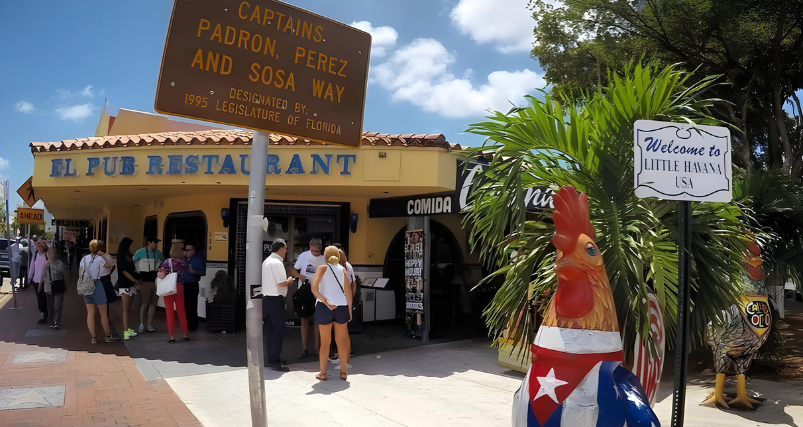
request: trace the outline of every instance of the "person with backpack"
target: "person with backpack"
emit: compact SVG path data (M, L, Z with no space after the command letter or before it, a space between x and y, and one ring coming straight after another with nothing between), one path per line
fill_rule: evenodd
M310 240L309 244L310 250L303 252L298 258L291 272L291 276L298 279L298 287L293 296L294 311L301 319L302 352L297 356L298 360L307 357L309 353L307 349L308 330L312 325L316 352L320 349L320 342L319 329L314 327L315 298L311 291L311 286L309 280L315 273L317 268L325 264L325 260L322 254L323 244L321 238L315 237Z
M99 245L97 240L92 240L89 244L90 254L83 257L80 263L79 273L78 294L82 295L87 308L87 325L92 338L92 344L97 344L96 329L96 312L100 313L102 327L106 335L105 342L110 343L118 340L111 335L107 311L107 303L106 294L103 283L100 278L102 274L102 269L111 269L115 264L109 264L98 250ZM94 284L93 288L89 287Z
M347 355L349 351L348 332L347 324L352 318L352 312L353 295L351 289L351 282L346 273L346 269L339 264L340 257L338 248L334 246L328 246L324 253L327 263L317 268L311 283L312 292L316 297L315 322L320 327L321 349L319 353L320 372L316 375L316 379L323 381L327 380L328 352L333 327L339 354ZM341 363L340 378L345 381L348 379L347 364Z
M63 302L66 289L65 279L66 273L66 268L60 257L56 248L50 248L47 252L47 262L45 265L42 276L41 291L46 294L48 312L50 313L51 329L59 329L62 317Z

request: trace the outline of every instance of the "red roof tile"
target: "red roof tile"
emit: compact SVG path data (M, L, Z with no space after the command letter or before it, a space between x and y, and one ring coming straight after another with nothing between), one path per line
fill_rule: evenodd
M238 130L206 130L191 132L173 132L132 135L115 135L74 139L57 142L32 142L30 146L33 153L112 148L149 146L188 145L250 145L254 134L250 131ZM361 145L370 146L438 147L450 150L461 150L460 144L450 144L442 134L407 134L403 135L381 134L373 132L364 132ZM276 134L270 134L270 145L327 145L322 143Z

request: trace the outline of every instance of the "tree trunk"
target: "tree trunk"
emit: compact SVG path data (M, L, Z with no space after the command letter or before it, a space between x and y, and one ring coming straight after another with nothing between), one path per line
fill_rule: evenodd
M765 107L764 112L768 131L767 146L767 164L770 169L779 169L782 165L782 159L780 143L778 133L777 122L772 111L767 111L770 109Z
M792 164L794 160L793 150L790 143L785 121L786 115L783 109L784 101L781 95L781 90L780 83L777 79L773 84L773 107L778 136L783 152L783 170L786 172L791 174L792 170ZM793 180L799 178L792 176Z

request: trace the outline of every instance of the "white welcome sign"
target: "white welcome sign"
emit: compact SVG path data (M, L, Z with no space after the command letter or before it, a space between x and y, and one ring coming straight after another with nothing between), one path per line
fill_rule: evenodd
M731 142L729 129L723 127L682 124L678 123L640 120L635 122L634 131L634 177L635 193L638 198L655 197L667 200L718 202L730 202L732 197Z

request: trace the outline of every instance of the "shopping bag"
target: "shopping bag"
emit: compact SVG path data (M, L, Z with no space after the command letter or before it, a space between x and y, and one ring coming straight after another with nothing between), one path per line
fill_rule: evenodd
M167 274L164 279L156 278L156 284L157 288L156 293L157 295L162 297L177 294L177 280L178 274L172 271L172 260L169 260L169 262L171 273Z

